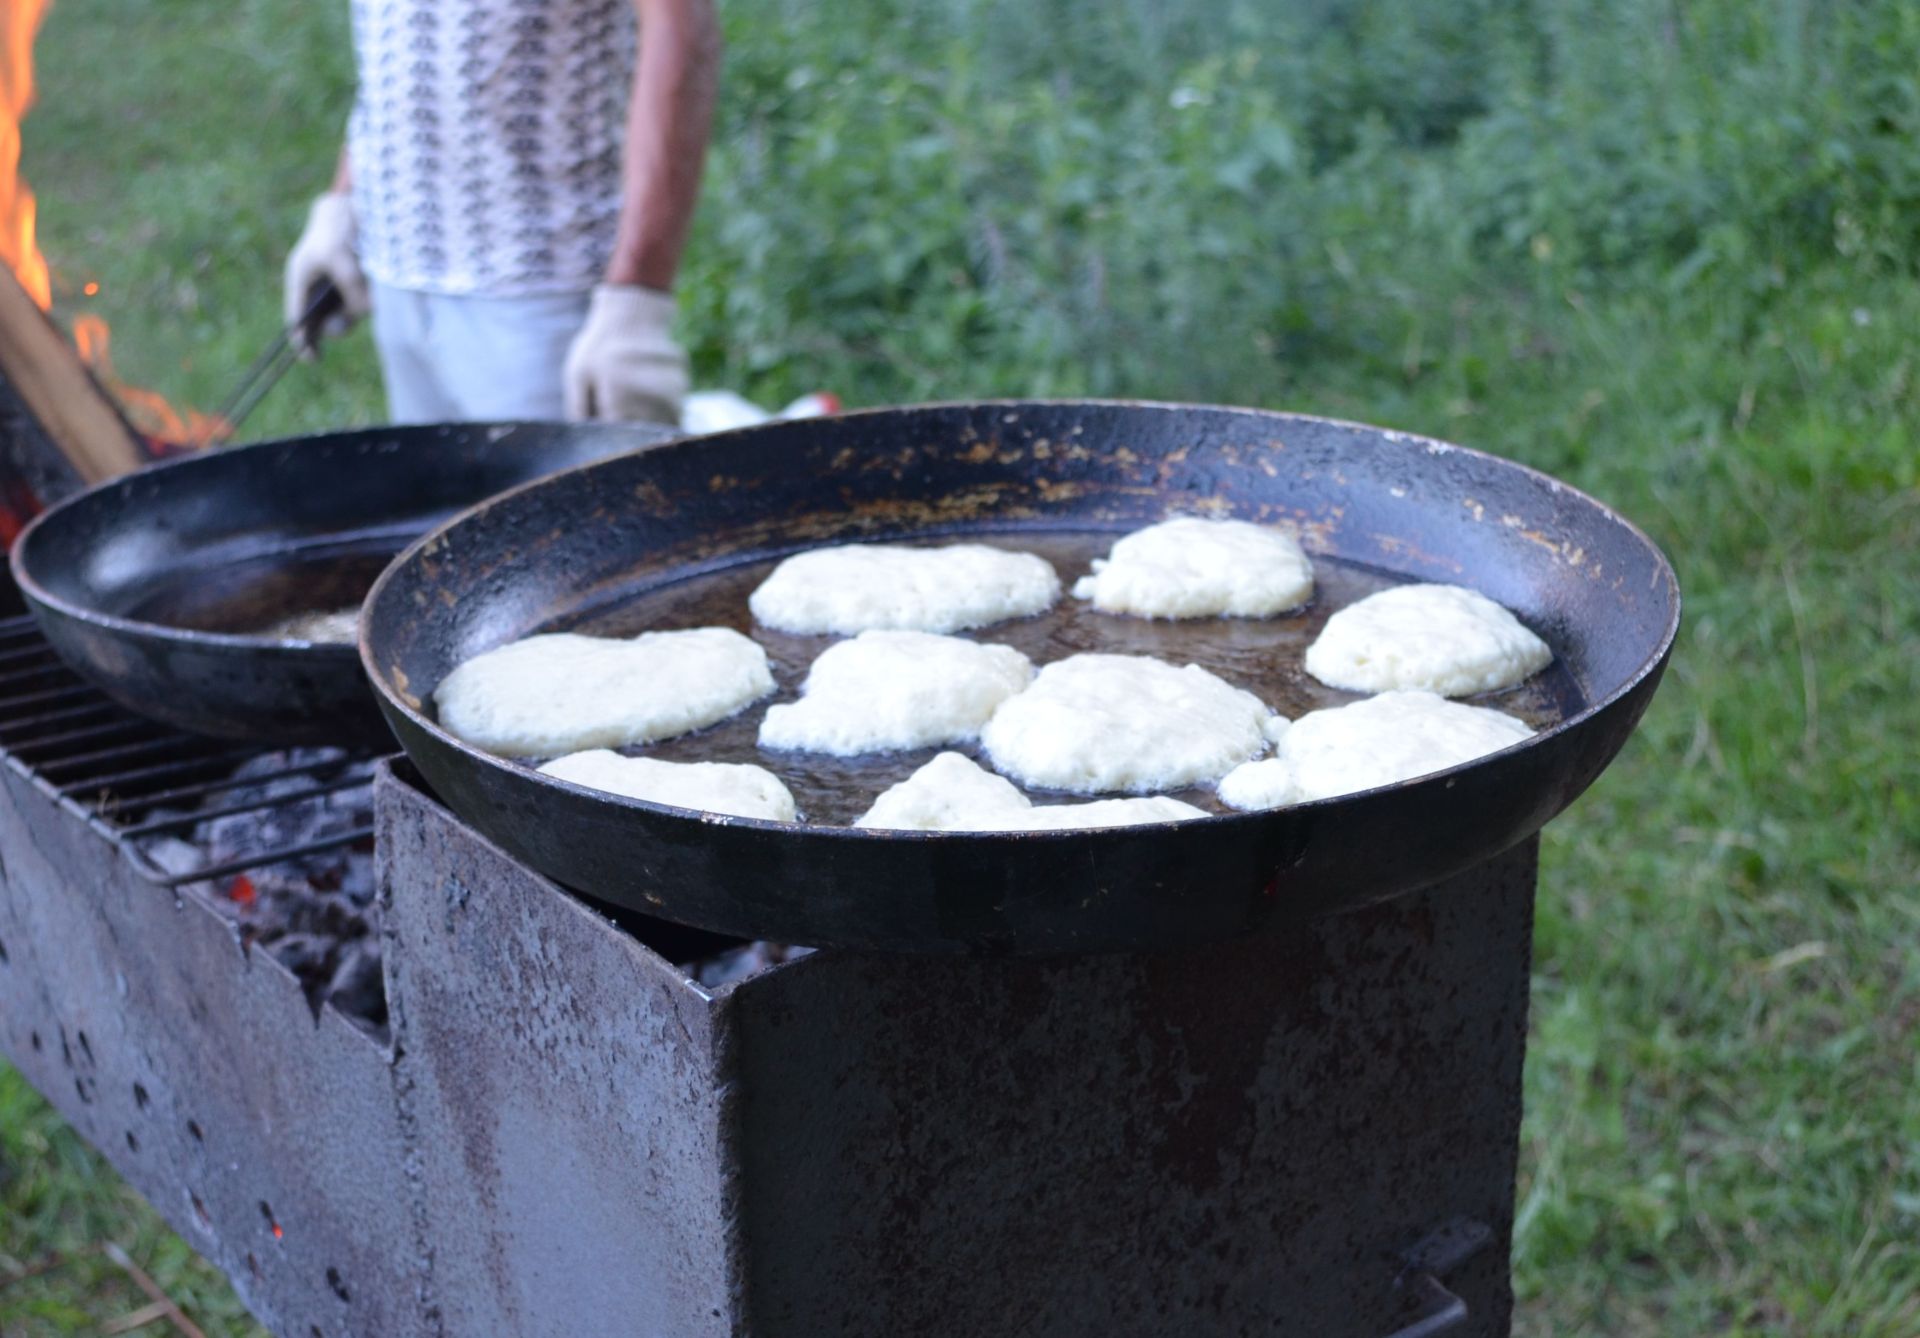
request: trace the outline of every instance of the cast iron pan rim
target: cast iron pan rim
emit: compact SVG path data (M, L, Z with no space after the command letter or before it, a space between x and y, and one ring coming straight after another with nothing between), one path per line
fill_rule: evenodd
M1586 723L1625 698L1666 665L1682 624L1677 576L1661 549L1636 525L1594 497L1531 466L1436 438L1330 417L1246 407L1147 400L1058 398L939 401L863 409L830 415L837 420L895 415L907 410L968 411L1041 408L1143 408L1177 412L1202 412L1322 423L1490 460L1498 467L1519 470L1552 492L1577 498L1629 532L1647 549L1671 595L1671 615L1652 653L1614 691L1552 727L1493 753L1412 779L1283 807L1110 828L1078 828L1042 831L935 832L831 826L740 817L637 799L547 776L532 767L485 752L453 735L391 688L373 658L367 636L367 612L381 599L393 575L450 529L556 477L529 481L479 502L418 539L390 562L370 589L361 607L358 646L363 668L383 704L471 760L529 782L629 811L689 819L703 824L825 839L894 842L1028 841L1065 843L1103 832L1159 832L1225 823L1250 823L1280 812L1306 811L1394 791L1431 789L1468 770L1532 748ZM673 439L656 449L693 448L765 429L765 424ZM618 456L576 467L584 471L612 465Z
M54 517L105 492L169 471L195 466L219 456L258 450L296 448L308 442L339 441L341 431L323 431L227 446L218 446L143 466L127 474L104 480L56 504L32 519L19 533L8 559L14 580L29 600L71 620L128 637L163 640L172 643L249 650L257 653L298 655L304 662L319 659L345 662L358 656L351 643L304 641L245 634L206 631L114 615L55 595L32 576L24 556L37 531ZM524 428L548 426L531 420L505 420L456 425L479 428L493 434L493 440ZM447 425L386 424L352 431L376 434L383 426L402 431ZM366 538L382 531L365 531Z

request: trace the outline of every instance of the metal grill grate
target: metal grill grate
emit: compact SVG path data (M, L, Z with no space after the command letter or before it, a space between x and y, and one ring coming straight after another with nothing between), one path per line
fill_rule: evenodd
M212 740L179 733L128 711L66 669L29 616L0 620L0 756L113 842L145 878L168 887L234 875L283 861L339 848L372 838L371 822L323 838L292 845L265 843L239 857L176 872L159 866L141 849L141 840L170 835L189 839L199 824L218 818L273 810L308 800L372 787L373 757L327 750L325 755L235 777L237 768L269 751L256 745ZM240 797L269 781L309 778L313 784L259 798Z

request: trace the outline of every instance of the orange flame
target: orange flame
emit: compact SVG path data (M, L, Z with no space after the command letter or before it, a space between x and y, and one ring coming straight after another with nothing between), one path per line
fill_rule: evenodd
M44 310L51 306L51 284L48 268L35 240L35 201L18 172L21 153L20 123L33 99L32 44L48 0L6 0L0 11L0 262L11 268L29 295Z
M0 0L0 264L10 268L33 301L44 311L52 308L52 284L48 265L36 242L36 200L20 173L21 123L34 98L32 49L38 26L52 0ZM160 394L127 384L115 375L110 358L108 324L98 316L84 314L73 321L73 335L77 350L99 380L118 400L135 428L167 444L201 446L226 433L228 425L216 415L176 411ZM99 293L98 282L87 282L83 290L88 297Z

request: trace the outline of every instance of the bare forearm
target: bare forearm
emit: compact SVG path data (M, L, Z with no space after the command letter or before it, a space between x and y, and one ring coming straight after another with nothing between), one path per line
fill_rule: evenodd
M640 22L640 48L628 117L619 230L606 278L609 283L642 285L667 291L672 286L697 201L717 89L721 43L712 0L635 0Z
M343 146L337 162L335 174L329 189L336 193L348 193L351 188L351 170L348 149Z

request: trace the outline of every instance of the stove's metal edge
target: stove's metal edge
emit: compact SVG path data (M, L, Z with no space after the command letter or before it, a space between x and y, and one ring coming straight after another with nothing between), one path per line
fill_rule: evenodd
M402 1120L420 1131L409 1139L409 1175L436 1319L448 1333L673 1333L678 1338L718 1338L745 1333L736 1140L739 1085L732 1010L606 917L482 840L428 795L384 767L376 781L377 869L390 1016L403 1050L395 1070Z
M334 1010L313 1011L296 977L267 953L245 951L231 922L200 897L155 886L138 874L100 823L70 823L73 808L10 758L0 773L0 1051L170 1224L228 1275L247 1308L277 1332L402 1335L427 1332L408 1311L418 1261L389 1247L401 1234L394 1195L402 1154L390 1075L398 1053Z

